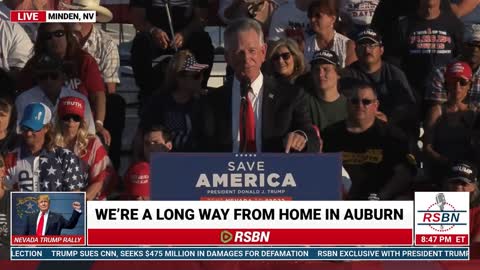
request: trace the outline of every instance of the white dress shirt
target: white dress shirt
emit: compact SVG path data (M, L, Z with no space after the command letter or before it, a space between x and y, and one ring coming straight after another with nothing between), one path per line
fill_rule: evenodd
M47 211L44 216L44 220L42 232L42 236L44 236L46 232L47 222L49 214L49 211ZM38 224L39 224L42 213L41 211L40 211L37 218L36 226L35 230L36 229L38 228Z
M249 92L249 97L252 104L255 117L255 132L256 148L257 152L261 152L262 143L262 133L261 129L262 125L262 108L263 78L263 74L262 73L250 84L253 92ZM241 96L240 83L235 77L232 88L232 129L233 151L234 153L238 153L240 149L240 132L239 128L240 120L240 114Z

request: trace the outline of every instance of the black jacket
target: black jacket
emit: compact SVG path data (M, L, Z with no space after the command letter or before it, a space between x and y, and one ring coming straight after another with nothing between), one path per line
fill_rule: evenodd
M264 76L263 86L262 107L262 152L284 152L284 141L288 133L297 130L302 130L307 135L308 139L306 150L308 152L318 152L319 146L319 140L314 129L309 115L307 110L305 94L303 90L287 84L280 84L271 77ZM207 126L207 137L209 142L210 150L217 152L231 152L233 148L232 133L232 90L233 80L228 80L224 86L212 91L209 97L209 101L211 110L208 117Z

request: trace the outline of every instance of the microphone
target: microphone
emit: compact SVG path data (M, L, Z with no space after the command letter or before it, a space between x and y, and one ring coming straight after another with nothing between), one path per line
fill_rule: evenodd
M444 207L446 203L445 195L442 193L438 193L436 196L436 202L440 209L440 211L444 211ZM440 229L443 230L444 228L444 226L442 225L440 225Z
M247 95L248 95L248 91L251 87L251 83L249 79L247 78L243 78L240 84L241 97L242 99L246 99Z
M440 209L440 211L444 211L444 207L446 203L445 195L442 193L438 193L436 196L436 202Z

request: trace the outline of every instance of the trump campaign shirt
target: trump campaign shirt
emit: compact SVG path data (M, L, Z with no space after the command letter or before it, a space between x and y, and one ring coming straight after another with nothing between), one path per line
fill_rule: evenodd
M8 188L13 190L29 192L48 191L66 191L85 190L87 178L85 173L81 168L78 157L72 151L62 148L55 148L51 151L43 149L38 156L33 156L28 150L23 147L18 147L13 151L8 153L5 158L6 175L5 182Z

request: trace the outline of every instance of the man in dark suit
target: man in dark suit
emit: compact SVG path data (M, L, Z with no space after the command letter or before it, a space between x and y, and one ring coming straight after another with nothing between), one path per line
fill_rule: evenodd
M319 152L319 140L307 111L305 95L302 90L289 85L281 85L272 78L267 77L262 74L260 69L265 60L266 48L261 27L258 22L251 19L240 19L230 23L224 34L225 40L225 57L227 64L234 70L234 76L221 87L210 94L210 106L213 111L209 137L209 142L213 151L230 152L287 152L293 151L306 152Z
M49 211L50 204L50 200L48 195L39 195L37 201L38 207L40 211L38 214L27 215L27 221L24 227L23 235L35 235L39 236L50 235L61 235L62 229L72 229L76 226L81 215L81 206L79 202L74 202L72 205L74 209L72 215L68 221L60 214Z

